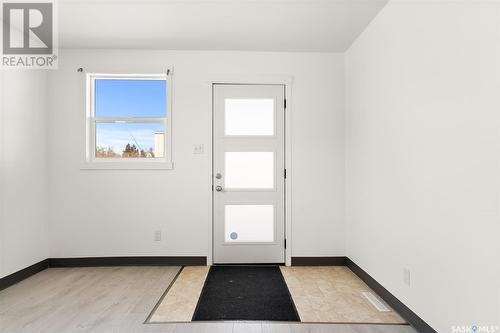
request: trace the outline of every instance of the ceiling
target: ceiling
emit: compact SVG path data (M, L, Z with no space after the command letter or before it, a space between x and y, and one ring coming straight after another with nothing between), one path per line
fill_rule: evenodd
M235 50L258 51L307 51L344 52L389 0L142 0L58 0L59 37L59 48L68 48L169 49L174 50Z

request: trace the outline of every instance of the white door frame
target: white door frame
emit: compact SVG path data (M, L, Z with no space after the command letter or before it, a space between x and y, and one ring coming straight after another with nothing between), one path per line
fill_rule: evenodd
M291 266L292 240L292 181L293 177L292 158L291 122L292 114L292 94L293 76L289 75L274 75L270 76L264 75L259 75L255 76L249 75L229 75L225 76L207 79L207 88L209 91L210 100L208 104L210 108L209 110L211 117L210 136L208 142L212 143L209 148L210 160L210 164L208 176L210 185L212 185L213 177L214 158L213 154L214 114L213 85L218 84L247 84L249 85L268 84L285 85L285 98L286 102L285 117L285 160L284 160L286 172L285 187L285 208L284 213L286 246L285 251L285 262L286 266ZM214 210L213 193L212 188L209 189L210 201L210 215L208 231L207 265L213 265L213 256Z

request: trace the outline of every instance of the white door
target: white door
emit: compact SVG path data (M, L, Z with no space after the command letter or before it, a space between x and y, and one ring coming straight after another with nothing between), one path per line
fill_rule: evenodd
M284 188L285 184L284 157L284 133L285 89L284 85L221 85L213 85L214 107L214 160L213 170L214 234L214 263L285 263L284 248Z

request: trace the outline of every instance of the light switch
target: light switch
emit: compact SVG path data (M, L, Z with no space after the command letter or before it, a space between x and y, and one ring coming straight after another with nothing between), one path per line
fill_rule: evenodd
M194 144L193 153L194 154L203 154L204 152L204 145L202 144Z

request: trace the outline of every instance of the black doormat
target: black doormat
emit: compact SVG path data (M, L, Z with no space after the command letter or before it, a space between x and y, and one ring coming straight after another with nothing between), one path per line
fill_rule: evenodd
M278 266L212 266L208 274L195 311L192 321L229 320L253 320L276 321L300 321L299 317L284 279Z

